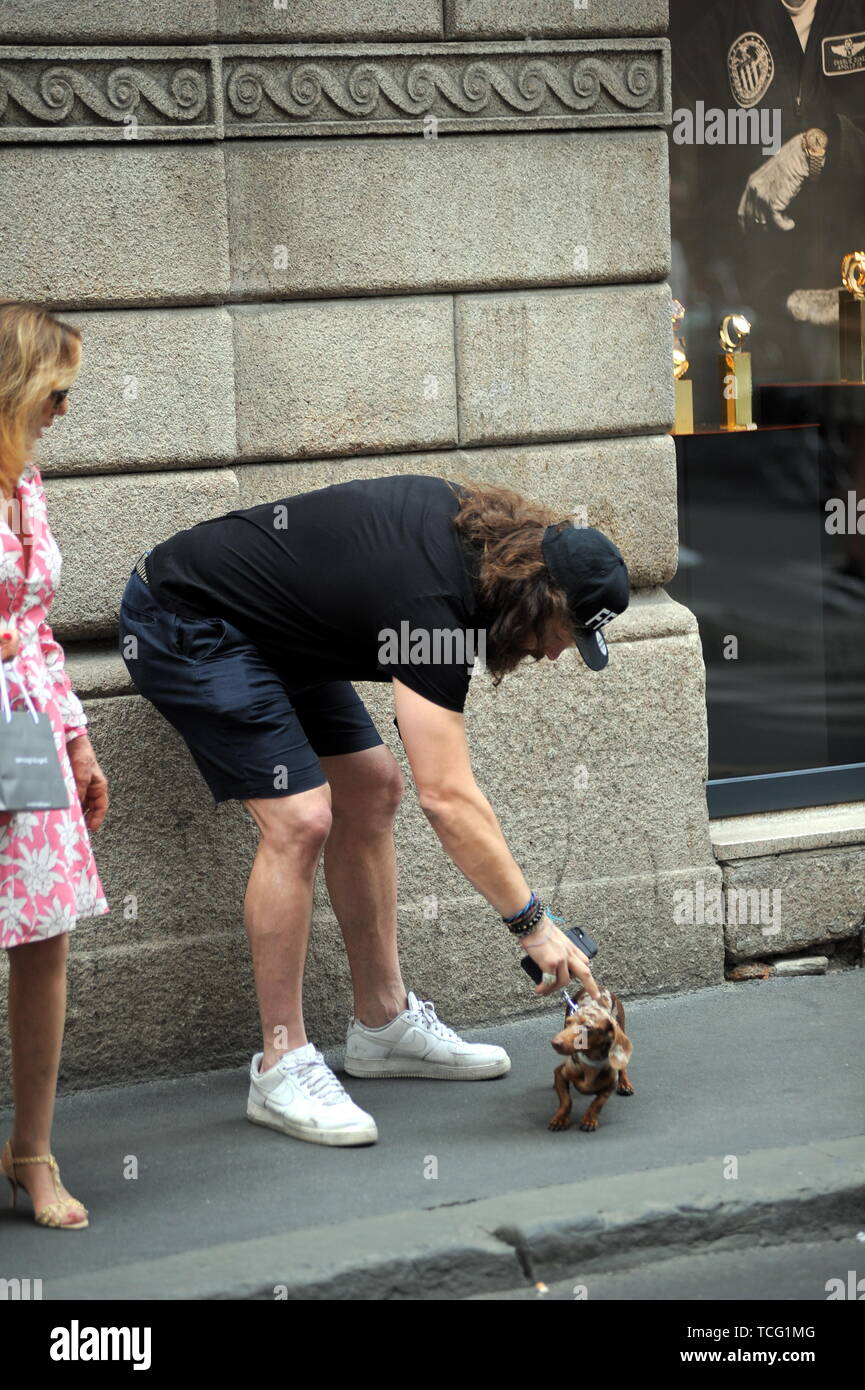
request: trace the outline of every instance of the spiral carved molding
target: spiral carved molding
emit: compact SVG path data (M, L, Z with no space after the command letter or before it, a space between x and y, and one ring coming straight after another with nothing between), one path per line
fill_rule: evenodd
M68 120L76 101L91 114L108 121L120 122L130 112L147 111L164 116L170 121L194 121L204 110L208 97L207 77L189 68L178 68L165 83L146 70L120 66L108 72L102 84L71 67L58 65L45 69L32 87L15 72L0 67L0 117L6 112L10 98L35 121L58 123Z
M199 49L49 50L0 49L0 141L84 139L219 139L229 136L347 134L417 132L433 119L444 130L663 124L667 118L668 52L664 40L514 44L418 45L411 48L291 48L265 45L237 50L222 44Z
M384 62L365 61L328 66L316 61L266 64L241 59L229 64L225 91L231 119L331 120L339 116L383 120L432 114L444 119L498 111L513 117L535 114L546 106L560 114L606 110L641 111L651 107L658 97L658 67L640 56L616 65L597 55L561 63L527 56L506 65L485 60L453 63L418 61L399 73Z

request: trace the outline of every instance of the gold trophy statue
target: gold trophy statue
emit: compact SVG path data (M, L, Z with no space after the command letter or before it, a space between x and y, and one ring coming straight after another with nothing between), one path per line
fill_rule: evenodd
M843 258L841 269L843 287L839 290L840 374L841 380L853 382L865 382L865 252L858 251L849 254Z
M753 419L751 353L742 350L742 344L750 333L752 324L742 315L734 314L725 316L721 324L720 333L721 356L719 360L721 389L721 429L735 431L757 429Z
M672 316L674 333L673 358L673 371L675 387L675 421L674 434L694 434L693 382L684 379L689 367L685 344L680 328L686 312L680 301L674 299Z

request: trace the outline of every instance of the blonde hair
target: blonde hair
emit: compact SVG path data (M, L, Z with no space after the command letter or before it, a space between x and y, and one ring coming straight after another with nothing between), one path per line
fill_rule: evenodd
M77 328L61 321L44 309L14 300L0 299L0 489L7 497L13 494L23 469L32 452L31 429L36 411L50 393L70 387L78 374L81 355L81 335Z

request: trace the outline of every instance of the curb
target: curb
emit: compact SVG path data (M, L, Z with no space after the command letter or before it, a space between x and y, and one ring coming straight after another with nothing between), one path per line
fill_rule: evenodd
M542 1279L548 1283L598 1270L661 1259L708 1246L802 1241L818 1232L824 1240L835 1226L847 1233L865 1222L865 1135L790 1148L756 1150L737 1156L739 1177L724 1178L725 1155L698 1163L527 1190L498 1197L310 1228L119 1266L74 1278L44 1281L45 1300L265 1300L270 1301L459 1300L470 1295L502 1291Z

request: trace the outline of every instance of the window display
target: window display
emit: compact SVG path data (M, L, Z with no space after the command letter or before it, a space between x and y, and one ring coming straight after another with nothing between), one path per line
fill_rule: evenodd
M669 590L697 613L706 661L710 770L709 802L712 815L865 798L865 504L865 301L865 0L671 0L670 26L673 66L671 177L674 294L687 314L687 360L693 395L693 433L686 428L687 412L677 413L681 555L679 572Z

